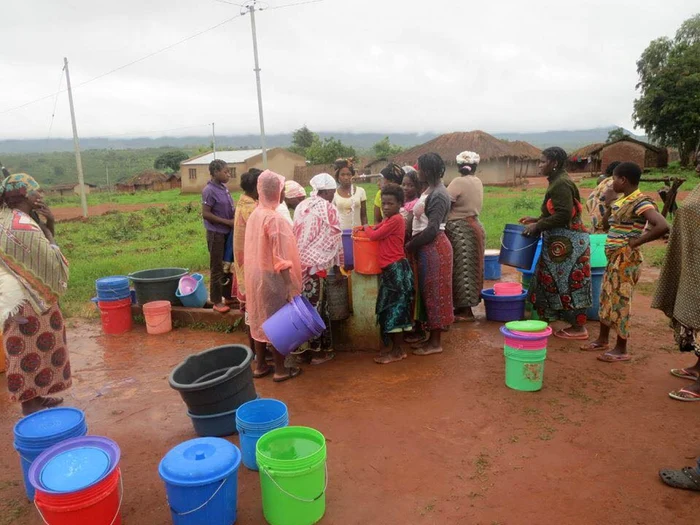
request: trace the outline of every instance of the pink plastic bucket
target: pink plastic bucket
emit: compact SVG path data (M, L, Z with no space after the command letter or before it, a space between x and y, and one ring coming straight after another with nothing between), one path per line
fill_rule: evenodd
M143 305L143 310L148 334L155 335L166 333L172 330L171 308L172 308L170 301L152 301Z
M527 335L522 335L512 332L504 326L499 329L505 338L504 345L507 347L519 350L523 350L534 351L546 349L549 337L552 333L552 328L548 327L543 332L530 333Z
M507 282L501 283L495 283L493 287L495 295L504 296L514 296L519 295L523 293L522 285L521 283Z
M180 278L178 289L181 295L188 295L193 293L197 288L198 284L198 280L191 276L187 275Z

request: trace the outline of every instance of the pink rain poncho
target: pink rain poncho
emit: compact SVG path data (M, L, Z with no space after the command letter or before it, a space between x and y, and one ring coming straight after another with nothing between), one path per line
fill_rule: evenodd
M282 176L266 169L259 177L258 184L259 204L250 216L246 225L244 255L246 303L252 339L261 342L269 342L262 328L264 322L287 303L287 287L281 274L283 270L289 270L292 288L291 295L295 296L301 294L301 269L297 244L290 224L279 214L275 211L280 202L280 196L285 180Z

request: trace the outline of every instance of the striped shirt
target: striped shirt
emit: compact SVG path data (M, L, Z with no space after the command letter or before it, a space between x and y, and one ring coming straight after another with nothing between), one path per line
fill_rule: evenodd
M617 249L626 246L630 239L640 237L643 232L647 222L643 214L650 210L658 211L658 208L651 198L644 195L638 190L616 201L612 206L612 210L609 222L610 227L606 244L606 250Z

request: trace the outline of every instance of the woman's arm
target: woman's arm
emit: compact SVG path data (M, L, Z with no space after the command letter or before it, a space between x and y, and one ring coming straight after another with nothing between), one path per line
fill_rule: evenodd
M381 208L374 205L374 222L375 224L379 224L381 223L383 219L381 211Z
M670 229L667 221L657 210L651 207L642 213L643 218L647 220L647 230L639 237L631 239L629 243L630 248L637 248L644 244L658 239L664 236Z
M536 232L539 233L556 228L564 228L569 226L573 215L574 201L573 193L567 185L563 184L558 184L552 188L549 194L555 212L548 217L540 218L536 224Z
M391 228L390 221L384 221L379 224L374 226L367 226L363 229L369 239L373 241L378 241L386 238L394 232L394 228ZM403 219L400 220L403 222Z
M367 207L366 200L362 201L361 200L360 209L361 221L362 225L364 225L368 224Z
M227 219L219 217L211 212L211 206L204 204L202 206L202 215L203 219L208 221L212 223L216 223L224 225L233 228L234 226L234 219Z

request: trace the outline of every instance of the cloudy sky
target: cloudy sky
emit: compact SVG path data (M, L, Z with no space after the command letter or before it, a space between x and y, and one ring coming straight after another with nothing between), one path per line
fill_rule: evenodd
M315 3L264 11L256 14L267 132L289 132L305 123L316 131L437 132L478 129L494 132L579 129L616 124L631 128L632 104L635 96L636 60L652 38L674 34L680 24L695 13L690 0L494 0L467 3L463 0L325 0ZM64 55L69 58L80 136L117 136L206 135L206 123L216 121L217 133L254 133L259 130L249 16L240 17L152 57L83 85L79 85L238 15L241 8L215 0L0 0L4 36L0 48L0 138L51 137L71 137L71 127L66 93L11 111L7 110L57 92ZM270 9L304 0L267 0Z

